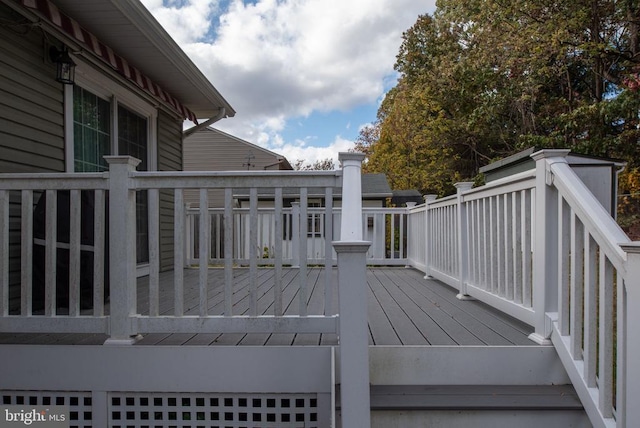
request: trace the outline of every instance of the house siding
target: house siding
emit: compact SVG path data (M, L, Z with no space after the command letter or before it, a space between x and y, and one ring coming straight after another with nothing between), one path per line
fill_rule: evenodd
M159 171L177 171L182 170L182 120L159 110L157 123L158 147L158 164L157 166ZM163 271L169 270L173 268L174 235L174 199L173 192L169 190L164 190L160 192L160 269Z
M211 128L206 128L187 137L184 141L184 171L224 171L257 170L277 170L281 168L277 161L284 158L253 144ZM224 192L220 190L209 191L210 207L224 207ZM197 191L185 191L185 202L193 206L199 206L199 195ZM254 157L249 162L247 157L250 152Z
M63 85L55 81L55 66L45 61L45 39L40 29L23 25L24 19L6 5L0 3L0 19L9 24L0 26L0 173L63 172L65 167ZM19 307L20 259L20 194L12 191L10 195L9 274L9 309L14 310ZM34 193L34 201L38 200L39 195Z
M0 173L31 172L57 172L64 171L64 125L63 86L54 79L56 67L45 61L44 35L37 27L2 25L0 29ZM0 18L11 23L21 24L24 20L4 4L0 4Z

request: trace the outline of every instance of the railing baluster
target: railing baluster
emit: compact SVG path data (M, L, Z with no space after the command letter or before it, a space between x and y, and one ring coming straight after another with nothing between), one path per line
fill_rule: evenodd
M468 256L469 270L468 280L470 284L478 286L477 273L477 223L476 225L477 213L476 207L478 200L472 201L466 203L466 208L465 208L469 233L469 252Z
M274 301L274 316L282 316L283 312L282 303L282 271L283 257L282 253L283 219L283 211L282 188L278 187L275 191L274 209L275 209L274 219L275 223L275 260Z
M149 232L149 240L148 244L149 248L149 316L159 316L159 281L160 259L160 241L159 237L160 223L160 206L159 193L158 189L148 189L148 208L149 212L148 216L149 220L148 228Z
M106 202L106 196L104 190L99 189L94 191L94 242L93 265L93 316L100 317L104 315L104 309L105 295L108 285L105 281L105 258L106 250L105 246L106 220L105 216Z
M570 256L569 252L570 240L570 219L572 212L563 197L558 197L558 264L558 318L559 328L561 335L565 336L569 334L569 322L570 314L569 310L570 284Z
M183 189L175 189L174 196L174 316L179 317L183 316L184 310L184 256L183 254L185 242L193 242L185 234L185 216L184 193ZM189 226L189 231L191 231L191 226Z
M523 302L523 292L522 263L523 259L522 236L523 232L522 223L523 219L522 206L522 191L513 193L512 218L514 223L513 226L513 286L514 294L513 296L515 303L522 304Z
M307 315L307 261L308 256L307 252L308 232L308 188L300 188L300 218L299 241L300 250L299 257L300 261L299 266L299 315L303 316Z
M472 243L473 235L469 233L469 217L467 207L467 203L463 201L463 193L468 191L473 187L473 182L460 182L455 184L457 191L457 197L455 209L456 211L456 218L455 227L458 232L456 243L455 241L457 260L457 273L459 281L457 298L464 300L469 299L467 288L467 284L469 281L469 248Z
M585 381L588 387L596 387L596 359L597 333L596 317L592 315L596 313L597 309L596 304L596 283L597 275L595 271L597 264L596 254L597 248L594 240L585 228L585 265L584 263L585 278L584 313L591 315L585 317L584 330L584 347L583 351L584 367L584 375Z
M69 211L70 215L69 236L69 316L78 316L80 313L80 306L81 292L80 288L81 262L81 194L79 190L70 190L70 207Z
M228 317L233 316L233 232L234 228L233 201L233 193L231 188L225 188L224 229L224 271L225 275L224 292L224 315Z
M571 343L570 346L570 351L574 360L582 360L583 317L584 291L584 259L585 255L584 240L584 228L582 223L573 212L571 218L571 265L570 300L571 304L570 311L570 326L569 330Z
M523 256L522 271L523 293L523 305L527 307L532 307L532 253L531 249L532 241L532 214L531 210L532 204L532 197L534 190L523 190L522 207L523 218L522 221L522 248Z
M623 276L618 272L617 276L616 301L616 371L614 375L616 380L616 398L615 402L616 420L618 427L627 427L627 400L627 339L628 335L627 316L628 301L627 300L626 285Z
M258 242L257 236L258 234L258 211L257 207L258 203L257 188L253 187L250 190L250 202L249 225L249 248L250 282L249 301L250 315L255 316L257 315L257 274Z
M26 316L32 315L32 284L33 280L32 271L33 249L33 191L29 190L22 190L21 195L21 315Z
M201 188L199 194L199 255L199 315L202 317L207 316L208 308L208 270L209 258L210 236L210 220L208 214L209 199L208 198L208 192L206 188Z
M504 296L509 300L513 300L514 296L513 265L514 261L513 252L513 219L510 218L512 211L512 194L507 192L504 196L504 275Z
M491 268L491 253L490 244L491 240L489 235L491 230L490 223L490 198L482 198L482 232L483 240L481 249L482 255L482 260L481 264L482 268L483 282L483 289L487 291L491 291L491 280L490 276Z
M57 298L56 294L57 288L56 282L57 278L57 265L56 261L57 251L57 192L53 190L46 190L45 194L46 200L45 227L45 316L51 316L56 315L56 302Z
M497 242L498 232L498 201L497 203L498 196L492 196L489 201L490 205L489 209L490 223L490 292L496 294L499 289L498 284L499 280L498 269L498 265L499 261L498 256L498 246Z
M614 335L613 322L613 291L614 287L613 280L613 267L602 250L599 255L599 320L598 337L599 361L598 376L599 398L599 408L605 418L609 418L613 416L613 340Z

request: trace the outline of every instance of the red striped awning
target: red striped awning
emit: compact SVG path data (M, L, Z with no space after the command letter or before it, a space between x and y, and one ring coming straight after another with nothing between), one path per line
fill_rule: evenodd
M117 54L108 46L98 40L96 36L80 26L78 22L66 15L48 0L21 0L24 6L37 11L45 18L65 33L84 45L87 50L91 51L123 76L153 96L172 108L184 118L197 123L196 115L187 108L183 104L136 68L129 64L124 58Z

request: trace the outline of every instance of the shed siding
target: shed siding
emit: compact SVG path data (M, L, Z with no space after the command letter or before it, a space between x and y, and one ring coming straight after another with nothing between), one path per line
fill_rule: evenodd
M182 120L159 110L157 123L158 129L158 171L178 171L182 170ZM162 271L173 269L174 233L174 197L172 191L168 190L160 192L160 267Z
M45 61L44 35L37 27L2 25L0 29L0 173L17 172L59 172L64 170L63 86L54 80L55 70L53 65ZM6 22L20 23L24 20L4 4L0 4L0 18Z

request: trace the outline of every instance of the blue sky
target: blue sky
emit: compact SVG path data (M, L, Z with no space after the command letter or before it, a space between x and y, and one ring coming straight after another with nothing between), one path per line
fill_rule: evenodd
M435 11L435 0L142 0L142 2L237 111L236 117L219 121L214 127L286 156L292 164L300 158L310 163L327 158L337 159L338 152L350 149L361 128L375 120L377 109L386 92L395 81L393 66L403 32L415 22L419 14Z

